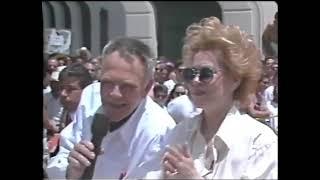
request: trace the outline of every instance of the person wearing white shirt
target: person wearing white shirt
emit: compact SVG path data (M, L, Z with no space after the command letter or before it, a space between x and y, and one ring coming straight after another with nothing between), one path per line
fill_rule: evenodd
M162 109L152 100L147 95L153 83L152 76L152 70L151 53L149 47L137 39L123 37L111 41L104 49L102 55L101 94L102 105L94 116L82 120L82 126L81 130L73 130L70 134L80 134L81 138L74 146L69 154L66 175L66 179L118 179L124 175L128 178L143 178L149 170L153 168L148 163L160 149L165 134L175 126L175 122L166 111Z
M168 96L169 94L172 90L173 90L175 85L176 85L175 81L171 79L168 80L163 83L168 89Z
M273 98L271 102L269 103L267 103L267 107L271 113L271 117L269 119L269 125L277 134L278 132L278 81L276 80L273 92ZM277 80L278 76L276 73L276 78Z
M191 101L187 95L182 95L178 97L177 97L169 102L167 106L167 108L168 112L175 121L177 124L188 118L192 112L193 112L196 110L194 106Z
M272 86L274 85L270 86L264 90L263 95L264 98L267 103L272 101L273 100L273 96L274 86Z
M270 128L247 115L241 115L235 106L235 102L245 100L248 95L256 87L262 71L259 51L248 34L242 31L236 26L228 26L221 24L219 19L215 17L203 18L199 23L195 23L187 27L182 56L186 67L183 71L183 76L189 91L191 100L198 109L187 119L178 124L165 138L164 143L165 148L163 152L159 153L158 158L154 158L154 164L160 165L158 170L149 172L145 178L150 179L277 179L277 158L278 144L277 136Z
M60 179L64 179L65 175L66 169L68 165L67 156L68 158L69 153L73 148L75 144L81 140L82 135L81 135L83 123L82 119L86 119L94 115L99 107L101 106L100 87L100 83L92 83L85 87L82 92L80 101L76 111L70 114L71 116L72 122L63 129L60 133L59 151L57 155L51 158L49 162L46 170L49 178Z
M60 102L60 97L59 83L59 79L58 79L60 71L54 71L56 72L52 72L50 82L51 91L48 93L44 94L45 97L47 102L46 106L47 108L48 117L50 120L54 120L58 125L61 119L63 108L62 104Z
M156 84L153 88L153 92L154 96L153 100L162 108L166 110L166 103L168 96L168 89L165 85L161 84Z

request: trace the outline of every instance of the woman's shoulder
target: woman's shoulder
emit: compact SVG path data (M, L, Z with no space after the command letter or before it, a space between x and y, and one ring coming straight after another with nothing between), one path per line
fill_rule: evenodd
M276 138L276 135L272 130L271 128L255 119L249 115L247 114L242 114L240 115L241 119L241 122L239 122L239 126L242 126L247 129L246 130L247 135L252 137L270 137L270 139L274 139L272 137ZM254 139L256 138L252 138Z

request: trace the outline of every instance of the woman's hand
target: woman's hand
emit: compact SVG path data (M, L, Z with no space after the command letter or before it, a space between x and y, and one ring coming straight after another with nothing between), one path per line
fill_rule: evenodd
M189 150L186 144L182 145L178 145L172 146L167 147L167 151L164 155L163 159L162 160L162 164L164 171L164 178L167 179L203 179L197 171L194 165L193 158L192 158Z

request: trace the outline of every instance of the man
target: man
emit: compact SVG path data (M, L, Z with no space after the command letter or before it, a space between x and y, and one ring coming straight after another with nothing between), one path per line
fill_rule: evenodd
M64 122L64 127L68 125L71 121L71 116L74 116L75 111L76 111L79 104L82 92L83 89L87 86L92 83L92 79L89 73L85 67L81 64L77 63L73 64L72 64L68 67L62 70L59 76L59 80L61 83L61 89L60 100L65 110L64 113L64 119L63 124Z
M97 82L97 77L96 68L94 64L90 62L86 62L84 65L85 67L88 71L94 81Z
M68 124L72 124L73 120L75 119L76 113L75 113L78 107L83 89L87 86L92 83L92 79L89 73L82 64L76 63L72 64L61 71L58 79L60 83L60 101L64 109L61 119L60 124L60 128L63 129L61 132L61 136L64 134L64 129ZM61 159L61 155L57 155L49 160L47 171L49 178L50 178L56 174L56 170L54 167L56 166L56 162ZM62 158L65 153L65 148L60 148L59 145L58 154L62 154ZM68 128L66 131L69 132ZM61 138L60 141L63 139Z
M149 47L137 40L129 38L120 38L113 41L106 46L103 51L101 82L101 93L100 91L102 105L95 114L85 119L77 119L69 134L74 138L77 143L69 155L68 159L69 163L66 174L68 179L95 179L99 178L108 179L117 179L125 174L129 178L142 178L151 167L148 163L149 159L158 152L164 134L175 126L174 122L167 112L161 108L147 96L147 94L153 82L152 77L152 68L151 55ZM101 136L100 143L95 140L98 130L102 130L106 133ZM79 109L85 114L86 105ZM98 121L107 127L99 126L95 126Z
M60 72L58 71L56 71L51 74L50 84L51 92L44 94L44 95L47 100L47 105L46 103L47 108L48 116L50 120L54 120L57 124L60 121L62 113L63 108L61 103L60 102L60 89L58 77Z
M65 178L66 167L68 166L67 158L70 152L73 148L76 143L81 139L81 130L83 125L82 120L94 115L97 109L101 106L100 87L100 83L92 83L85 87L82 92L80 101L76 111L71 117L73 121L61 131L60 135L59 150L58 154L54 157L50 159L49 163L46 169L49 177L57 179Z
M168 96L168 89L165 85L161 84L156 84L153 88L154 99L153 100L161 107L166 110L166 103Z
M50 59L48 59L48 71L51 76L51 73L55 72L56 70L57 72L57 66L58 68L59 64L57 60L58 59L52 58Z
M84 62L88 62L91 57L91 54L89 50L85 47L81 47L79 50L78 54L81 59L83 59Z

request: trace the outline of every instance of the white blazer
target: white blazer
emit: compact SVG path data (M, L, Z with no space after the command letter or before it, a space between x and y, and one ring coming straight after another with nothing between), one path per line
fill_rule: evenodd
M126 172L128 178L141 178L145 176L148 171L152 170L152 166L149 166L147 162L160 150L160 144L163 143L163 137L169 130L174 128L175 123L169 114L155 103L150 97L146 97L140 104L137 109L127 122L118 129L110 133L110 131L100 144L105 148L105 153L97 157L93 178L105 178L118 179L121 173ZM80 105L73 117L74 121L68 125L62 134L63 137L60 143L60 150L56 158L49 163L47 170L48 175L50 179L65 178L66 168L68 165L67 158L74 145L82 140L91 140L92 136L91 127L92 121L95 113L103 113L101 106L94 114L92 109L88 109L86 105Z

